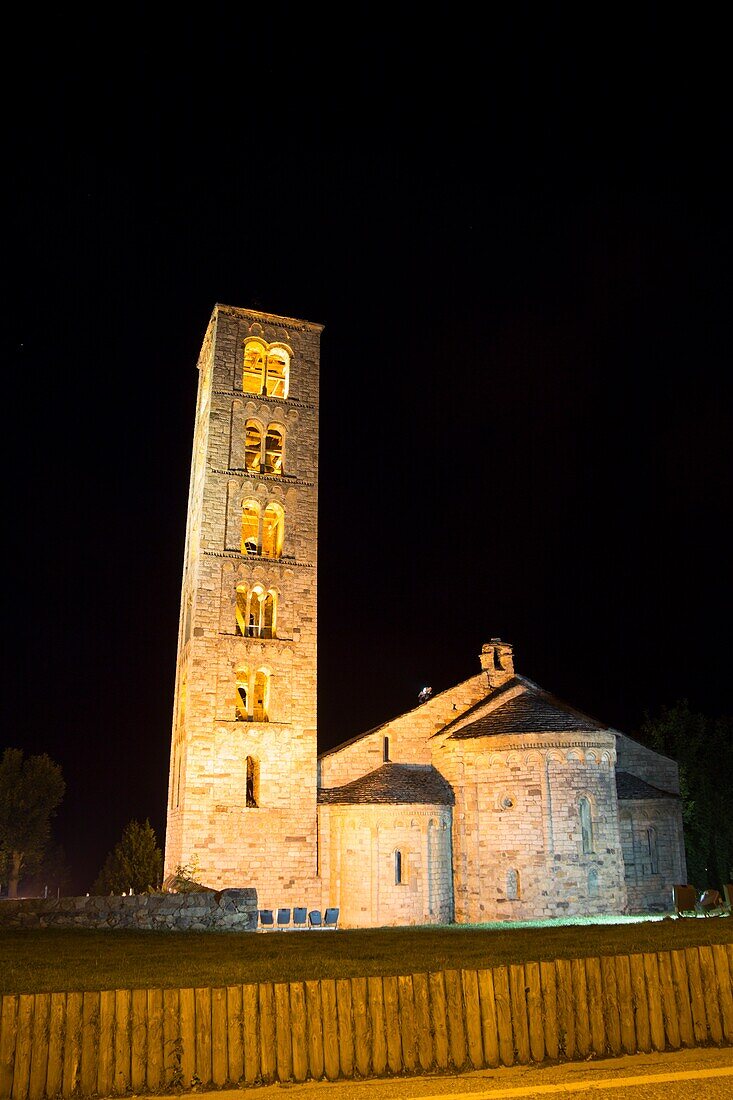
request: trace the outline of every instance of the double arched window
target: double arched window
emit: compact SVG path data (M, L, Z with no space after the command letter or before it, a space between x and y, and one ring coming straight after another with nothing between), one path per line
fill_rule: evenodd
M253 339L246 342L244 350L243 375L242 383L244 392L286 398L288 394L289 382L290 354L284 346L268 345L261 341Z
M239 666L236 671L236 688L235 721L264 722L269 721L269 709L271 678L269 671L265 669L259 669L252 674L246 666Z
M259 637L270 638L275 637L276 629L277 593L272 589L266 591L262 585L257 584L250 588L246 585L238 585L236 591L236 633L244 637Z
M257 501L250 500L244 502L242 506L241 535L241 553L246 554L260 554L265 557L280 558L282 554L284 531L284 511L280 503L274 502L267 505L263 513Z
M245 426L245 467L248 471L264 473L282 477L283 469L284 432L280 426L271 423L265 430L262 424L253 419L248 419Z

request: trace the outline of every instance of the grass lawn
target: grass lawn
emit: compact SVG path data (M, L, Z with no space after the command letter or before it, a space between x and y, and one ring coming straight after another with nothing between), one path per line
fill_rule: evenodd
M733 916L662 919L608 918L601 923L548 921L515 924L349 930L252 933L185 933L115 930L96 931L69 929L0 930L0 993L101 990L118 988L219 986L260 981L286 981L353 976L388 975L456 968L480 968L520 961L654 951L716 943L733 943Z

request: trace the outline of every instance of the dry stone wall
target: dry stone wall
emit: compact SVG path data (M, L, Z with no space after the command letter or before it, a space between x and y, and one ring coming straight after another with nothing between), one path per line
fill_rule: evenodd
M10 900L0 901L0 928L20 928L72 927L91 929L119 929L189 931L255 931L257 927L257 892L250 888L176 894L143 894L136 896L97 896Z

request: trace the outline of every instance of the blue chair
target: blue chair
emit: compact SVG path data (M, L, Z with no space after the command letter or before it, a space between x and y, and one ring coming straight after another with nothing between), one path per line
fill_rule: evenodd
M327 908L325 913L324 924L324 929L336 929L338 924L339 912L340 912L339 908L334 907L332 908Z
M290 908L278 908L277 913L277 925L278 929L283 930L287 929L290 925L291 916L291 912Z
M308 913L309 928L314 929L322 930L323 926L322 914L320 910L313 910Z
M307 907L295 907L293 911L292 928L303 928L307 927Z
M273 928L274 924L273 917L273 910L259 910L259 930L265 930Z

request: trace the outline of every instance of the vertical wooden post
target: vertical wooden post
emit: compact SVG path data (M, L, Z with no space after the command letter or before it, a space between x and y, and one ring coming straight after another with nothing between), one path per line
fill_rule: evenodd
M433 1065L433 1047L430 1017L430 1007L428 977L426 973L417 973L412 975L414 1003L419 1065L423 1071L429 1071ZM356 1019L356 1003L355 1005L355 1021Z
M30 1076L34 1003L34 994L20 994L18 1002L16 1043L12 1090L12 1100L27 1100Z
M66 1023L64 1045L64 1053L62 1095L71 1097L78 1085L81 1053L82 1003L83 995L79 992L68 992L66 1006Z
M693 1028L689 987L685 954L683 949L675 949L670 952L671 958L674 990L679 1022L681 1043L687 1047L693 1046L695 1041Z
M165 988L163 992L163 1059L164 1063L163 1078L164 1085L169 1087L175 1084L180 1084L182 1079L182 1061L181 1038L179 1011L179 990L175 988ZM100 1088L102 1096L107 1094Z
M343 1076L349 1078L353 1077L354 1059L354 1050L352 1012L352 992L350 979L336 979L336 996L340 1071Z
M647 1053L651 1051L651 1035L648 1002L643 962L643 956L638 954L631 954L629 958L632 988L635 1012L635 1021L637 1040L637 1049L642 1052Z
M603 956L600 960L601 967L603 1007L608 1045L611 1053L616 1056L620 1055L622 1051L621 1029L619 1011L619 999L617 977L613 956Z
M712 951L720 1001L723 1032L728 1043L733 1043L733 1007L732 978L726 950L724 945L717 944L712 946Z
M133 989L131 995L131 1082L134 1093L144 1093L146 1082L147 1046L147 991L143 989Z
M287 983L274 983L275 1011L276 1049L277 1075L280 1082L284 1083L290 1081L292 1077L292 1061L289 988Z
M709 945L701 945L698 950L708 1026L711 1038L715 1043L720 1044L723 1038L723 1032L719 1007L718 986L713 956Z
M584 1058L590 1053L591 1041L586 972L583 958L571 960L572 995L574 1000L575 1016L575 1032L577 1053Z
M384 995L385 1028L386 1032L388 1065L391 1073L398 1073L402 1071L402 1062L401 1039L399 1015L397 978L393 976L385 976L382 980Z
M499 1065L499 1053L496 1005L492 970L488 969L480 969L478 973L478 984L481 1019L482 1041L485 1063L489 1067L495 1067Z
M326 1077L330 1080L336 1080L339 1075L340 1063L338 1041L337 1010L335 981L331 979L322 979L320 983L323 1025L323 1038L324 1066Z
M680 1036L679 1021L672 974L671 958L669 952L659 952L657 956L659 973L660 988L666 1039L668 1045L677 1050L680 1046Z
M510 997L509 972L506 966L493 968L493 979L497 1020L499 1054L503 1066L511 1066L514 1062L514 1035L512 1025L512 1011Z
M321 996L320 985L318 981L305 981L305 999L307 1019L308 1053L310 1076L313 1080L318 1081L323 1077L324 1071L323 1029L321 1005Z
M290 1014L292 1034L292 1052L293 1074L295 1081L304 1082L308 1076L308 1052L305 999L305 990L303 982L293 982L289 984L290 994Z
M182 1087L188 1089L193 1085L196 1072L196 1026L195 993L194 988L180 988L179 993L180 1017L180 1060L181 1082Z
M252 1085L260 1078L261 1051L259 1005L259 988L257 984L249 983L242 986L242 1030L244 1054L244 1081L246 1085Z
M372 1050L371 1057L373 1072L378 1076L384 1075L387 1065L387 1052L382 977L369 977L367 981L370 1028L372 1043Z
M693 1032L696 1044L706 1044L708 1040L708 1032L707 1021L703 991L699 957L697 948L685 948L685 953L692 1014Z
M152 1091L158 1091L162 1087L164 1080L163 1023L163 991L159 988L152 988L147 990L147 1088Z
M463 1000L465 1007L466 1031L468 1054L471 1065L476 1069L482 1068L484 1064L484 1059L482 1035L482 1027L477 970L461 970L463 993Z
M242 985L234 985L226 988L227 1057L227 1077L230 1083L236 1086L242 1078L244 1073L243 1018L242 1005Z
M562 1053L566 1059L571 1060L575 1057L576 1049L575 1024L575 1018L570 960L558 959L555 962L557 985L557 992L558 1012L560 1028L560 1042Z
M525 967L525 973L529 1035L530 1058L536 1062L542 1062L545 1056L542 998L539 962L526 962Z
M115 1017L114 1082L113 1093L120 1094L128 1092L131 1088L131 990L115 990ZM68 1028L68 1011L67 1013L67 1030Z
M646 982L649 1011L651 1042L654 1049L660 1051L664 1050L666 1046L660 982L657 957L655 953L644 953L643 960Z
M444 972L446 995L448 1032L450 1056L452 1063L456 1070L461 1070L464 1066L467 1058L464 1018L464 1011L461 985L459 972L455 970L448 970Z
M212 1081L212 1002L211 989L207 987L197 987L194 991L196 1038L195 1046L196 1054L196 1074L202 1086L207 1087Z
M31 1061L28 1094L28 1100L44 1100L46 1093L46 1081L48 1064L49 1040L50 993L40 993L35 995L35 1001L31 1047Z
M225 987L218 987L211 990L211 1013L212 1049L212 1080L215 1086L221 1087L228 1081L228 1060L227 1043L228 1033L227 1006L227 992Z
M99 1005L100 997L99 992L83 992L82 1013L82 1039L80 1073L80 1087L81 1095L85 1097L93 1096L97 1089L99 1036Z
M398 977L397 984L402 1056L405 1071L414 1072L417 1065L417 1047L415 1025L413 990L411 975L403 975Z
M431 1021L434 1039L435 1062L439 1069L447 1069L449 1062L447 1027L447 1016L444 977L442 972L429 973L428 980L430 995L430 1005Z
M276 1041L273 984L267 983L259 983L258 989L259 1001L259 1038L260 1072L262 1080L268 1084L275 1079L276 1057Z
M7 994L2 997L2 1003L0 1011L0 1096L9 1097L12 1091L13 1074L15 1057L17 1021L18 995L14 994Z
M622 1046L625 1053L636 1053L637 1051L630 963L629 955L616 956L615 964L619 1002L619 1014Z
M46 1079L46 1096L55 1097L61 1093L63 1074L63 1059L66 1019L66 993L52 993L50 999L49 1039L48 1054L48 1065ZM4 1095L2 1089L2 1080L0 1075L0 1095ZM111 1087L106 1092L112 1091Z
M555 1060L559 1057L559 1040L557 1002L557 986L554 962L550 961L542 961L540 965L544 1027L544 1041L548 1058Z

